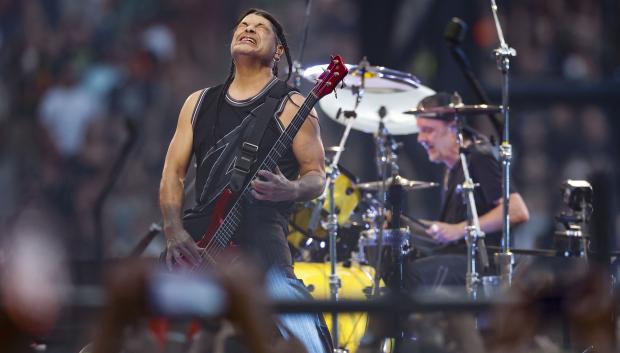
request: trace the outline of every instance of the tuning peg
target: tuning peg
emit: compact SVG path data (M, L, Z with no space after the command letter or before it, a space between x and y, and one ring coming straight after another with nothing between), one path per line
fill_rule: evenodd
M337 95L337 89L334 89L334 92L333 90L335 98L337 99L338 98Z

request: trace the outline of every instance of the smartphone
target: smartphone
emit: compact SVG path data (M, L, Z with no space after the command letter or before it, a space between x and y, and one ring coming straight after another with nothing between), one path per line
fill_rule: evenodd
M152 309L156 314L171 317L192 317L211 318L219 316L227 310L228 304L228 299L225 291L214 278L204 274L199 275L195 274L175 272L161 270L154 273L151 279L149 287L150 293L149 301Z

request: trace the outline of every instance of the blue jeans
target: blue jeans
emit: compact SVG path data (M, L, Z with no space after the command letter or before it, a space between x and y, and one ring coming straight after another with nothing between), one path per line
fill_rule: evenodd
M278 316L281 323L285 328L279 327L281 333L286 339L290 332L303 343L309 353L331 353L331 339L325 323L320 314L283 314ZM313 299L301 280L287 276L282 272L274 268L267 272L266 286L268 294L271 299L284 299L288 300L295 299L304 300Z

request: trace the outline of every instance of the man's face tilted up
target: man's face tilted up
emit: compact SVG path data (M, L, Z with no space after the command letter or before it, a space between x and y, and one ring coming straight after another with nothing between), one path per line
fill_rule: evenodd
M259 15L253 14L249 14L241 20L235 29L230 47L232 57L236 59L242 56L252 56L258 58L270 67L273 63L273 58L281 56L282 47L278 42L272 25L268 19Z

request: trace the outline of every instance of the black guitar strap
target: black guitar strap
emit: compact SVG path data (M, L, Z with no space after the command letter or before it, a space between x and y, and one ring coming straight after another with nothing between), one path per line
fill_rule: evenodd
M230 186L233 192L239 192L244 186L248 175L257 158L260 144L269 122L273 117L282 98L292 90L284 81L278 80L271 89L263 104L253 113L254 117L250 122L244 131L240 141L241 145L236 158L230 181Z

